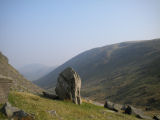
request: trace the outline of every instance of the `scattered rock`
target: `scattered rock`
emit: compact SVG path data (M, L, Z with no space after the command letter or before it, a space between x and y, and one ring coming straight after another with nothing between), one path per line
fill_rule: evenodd
M147 116L145 116L143 112L141 111L143 110L141 110L129 105L127 105L125 111L124 112L125 114L134 115L138 118L143 119L151 120L151 117Z
M48 112L48 113L54 116L57 116L57 114L55 110L51 110L49 111Z
M160 120L160 116L159 115L155 115L153 118L153 120Z
M1 110L3 114L4 113L8 118L11 118L13 116L14 112L16 112L20 110L21 109L19 109L16 107L12 107L10 103L8 102L6 103L5 103Z
M23 120L34 120L35 119L34 116L24 112L23 110L19 110L21 111L14 112L13 117L14 119Z
M56 95L45 92L43 92L43 96L47 98L54 99L58 99L60 98Z
M24 111L19 109L19 108L11 106L12 105L8 102L6 103L5 103L1 110L1 112L7 116L9 118L13 118L19 120L34 120L34 116L24 112Z
M151 120L152 118L148 116L144 115L144 114L141 109L138 109L130 105L124 105L116 104L107 100L106 101L104 105L105 108L107 108L116 112L120 111L124 111L125 114L133 115L140 119L144 119Z
M106 99L104 106L104 107L114 111L117 112L121 110L122 106L123 105L113 103L107 100Z
M69 67L67 68L59 74L58 80L55 91L56 91L56 93L61 100L65 100L65 99L73 101L76 104L81 104L81 98L80 93L81 85L81 81L80 76L71 68Z

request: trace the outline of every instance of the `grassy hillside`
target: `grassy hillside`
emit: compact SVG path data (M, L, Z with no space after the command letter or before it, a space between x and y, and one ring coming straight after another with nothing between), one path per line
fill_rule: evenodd
M91 104L86 102L81 105L77 105L72 103L69 101L61 101L53 100L45 98L31 94L22 92L11 92L9 96L9 100L12 105L18 107L22 109L26 112L34 114L36 120L125 120L139 120L133 116L126 115L121 113L116 113L108 110L102 107ZM51 110L55 110L57 115L51 115L47 112ZM0 115L0 119L5 117L0 114Z
M129 42L125 42L92 49L88 51L82 53L76 56L59 67L47 75L35 82L36 84L41 86L45 88L54 88L56 84L58 74L64 69L69 66L73 67L80 75L82 79L82 95L98 101L103 101L107 98L114 102L125 103L133 104L139 106L150 106L154 108L160 109L160 62L160 39L155 39L153 40L147 41Z
M41 93L42 89L36 85L35 85L29 81L24 78L19 72L8 63L8 61L7 57L5 57L0 51L0 77L9 77L13 79L13 83L12 88L14 90L21 91L25 91L33 93Z

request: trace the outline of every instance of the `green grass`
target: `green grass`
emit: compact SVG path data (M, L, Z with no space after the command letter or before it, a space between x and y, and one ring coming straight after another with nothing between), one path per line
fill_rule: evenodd
M133 116L126 115L121 113L116 113L109 110L105 108L98 106L94 105L90 103L83 102L82 105L76 105L69 101L63 101L53 100L45 98L35 95L29 93L19 92L11 92L9 96L9 101L12 105L24 110L25 112L34 114L36 120L139 120ZM52 116L47 112L51 110L55 110L57 114L56 116ZM0 115L0 120L5 117L1 114Z

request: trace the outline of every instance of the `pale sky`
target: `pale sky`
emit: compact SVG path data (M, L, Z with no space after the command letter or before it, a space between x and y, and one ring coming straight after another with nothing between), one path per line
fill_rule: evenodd
M27 64L38 63L50 66L59 65L63 63L71 58L76 55L89 49L102 46L120 42L124 41L137 40L147 40L156 38L160 38L160 0L0 0L0 51L8 57L10 62L14 67L18 68L23 66Z

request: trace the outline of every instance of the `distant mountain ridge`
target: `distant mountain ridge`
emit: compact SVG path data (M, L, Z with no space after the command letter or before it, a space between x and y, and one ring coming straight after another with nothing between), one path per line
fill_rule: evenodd
M12 79L13 81L13 83L11 89L13 90L20 91L24 91L32 93L37 93L35 94L39 93L38 94L42 92L43 90L41 88L27 80L14 68L8 63L8 61L7 57L5 57L0 51L0 77L8 77Z
M122 103L126 103L143 106L151 106L155 108L160 109L160 61L160 39L154 39L154 40L127 42L120 43L92 49L84 52L74 57L45 76L34 82L40 86L49 89L55 87L58 75L62 70L69 66L74 68L73 69L79 73L82 79L82 96L89 97L94 100L100 101L104 101L106 98L112 101Z
M38 79L42 77L50 72L56 68L56 66L51 67L43 65L44 64L29 64L27 65L26 65L18 69L19 72L26 78L31 81L37 80Z

